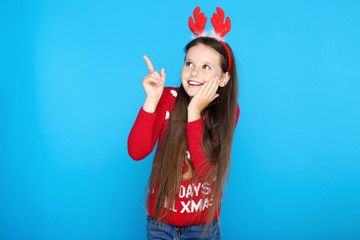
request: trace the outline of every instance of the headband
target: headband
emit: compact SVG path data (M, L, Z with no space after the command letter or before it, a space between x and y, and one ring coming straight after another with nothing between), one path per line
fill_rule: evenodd
M232 64L232 59L230 51L223 38L231 29L231 22L228 16L224 24L224 19L225 15L223 10L219 7L216 8L217 12L213 14L213 17L211 17L211 22L213 26L214 30L214 34L209 35L204 31L207 19L204 15L204 13L200 13L200 7L196 7L193 12L194 20L191 15L189 18L189 27L192 32L198 37L202 37L203 36L208 37L212 37L218 40L224 47L227 53L228 57L228 71L230 71Z

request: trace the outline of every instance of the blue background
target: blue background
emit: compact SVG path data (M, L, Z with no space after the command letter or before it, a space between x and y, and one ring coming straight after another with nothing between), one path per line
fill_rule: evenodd
M179 86L184 54L183 48L192 36L187 24L188 18L198 4L209 19L217 6L221 6L232 21L232 29L226 38L236 54L240 85L239 102L241 113L234 139L233 160L228 187L224 197L221 218L223 239L360 239L360 129L359 125L360 55L360 5L358 1L279 1L254 0L238 1L101 1L87 0L45 1L0 1L0 229L0 240L25 239L145 239L145 210L142 206L144 193L151 168L153 153L143 161L135 162L129 158L126 147L128 134L145 97L141 82L148 70L141 55L148 54L157 71L164 67L167 73L166 86ZM208 19L207 30L212 28Z

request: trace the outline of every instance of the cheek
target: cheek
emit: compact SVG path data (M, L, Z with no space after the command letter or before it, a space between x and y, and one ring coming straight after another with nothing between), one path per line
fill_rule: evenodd
M183 69L181 72L181 80L184 80L185 75L185 71Z
M183 66L181 73L181 77L183 77L184 75L184 77L189 74L189 69L188 69L184 67Z
M216 75L214 72L210 71L203 71L202 70L201 75L204 80L210 80L213 76L217 76Z
M220 80L222 75L221 74L211 73L207 73L209 74L204 74L203 77L204 81L207 82L208 82L214 78L217 77L218 77Z

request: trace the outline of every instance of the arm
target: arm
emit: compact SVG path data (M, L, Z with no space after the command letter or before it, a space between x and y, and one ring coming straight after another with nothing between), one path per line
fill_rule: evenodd
M144 55L144 58L148 66L149 72L144 78L142 83L147 96L143 106L140 110L136 120L128 138L128 151L130 156L135 160L140 160L144 158L153 151L160 134L164 121L165 112L163 111L164 99L164 94L163 94L165 79L165 73L164 69L161 69L161 74L155 71L150 59Z
M203 134L204 128L204 124L202 119L198 119L194 121L192 121L187 123L187 135L189 151L191 156L191 159L193 163L195 170L198 174L200 173L204 174L207 173L211 166L204 153L203 152L201 141ZM236 119L235 123L235 127L236 127L240 112L239 106L237 105Z
M150 154L153 150L160 135L161 130L163 126L165 120L165 116L164 105L166 105L164 93L154 111L155 112L149 112L145 110L145 105L140 110L133 126L129 135L128 142L128 151L131 158L135 160L139 160L143 159Z

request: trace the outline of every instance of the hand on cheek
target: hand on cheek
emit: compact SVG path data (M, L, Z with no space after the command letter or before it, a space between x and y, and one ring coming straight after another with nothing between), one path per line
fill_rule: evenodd
M200 115L201 111L207 107L215 98L219 96L220 95L216 93L219 86L220 80L218 77L214 77L208 82L204 84L191 100L188 106L188 122L200 119Z

